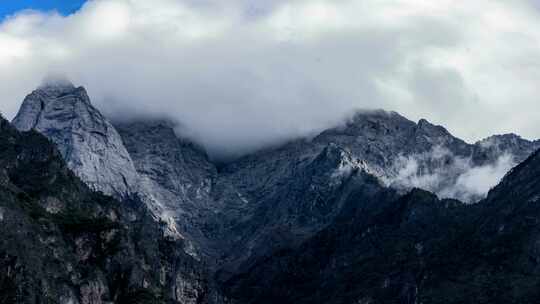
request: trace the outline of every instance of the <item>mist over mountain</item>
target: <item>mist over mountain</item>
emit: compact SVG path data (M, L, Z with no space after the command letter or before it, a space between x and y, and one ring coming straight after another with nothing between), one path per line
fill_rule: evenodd
M419 188L431 191L443 198L455 198L467 202L474 202L484 197L491 188L496 185L507 172L540 146L540 141L532 142L512 134L490 137L471 145L453 136L444 127L431 124L423 118L417 124L396 113L379 110L355 111L334 126L308 136L290 139L286 142L278 141L267 147L259 147L254 155L263 154L302 142L316 147L322 144L337 142L351 151L356 159L368 161L369 168L387 185L405 191L415 188ZM140 134L148 127L156 124L170 130L168 136L189 143L205 157L209 151L207 146L199 146L197 141L182 133L183 122L151 115L113 117L112 120L119 130L93 106L84 87L76 87L67 79L56 75L45 80L39 88L26 97L13 123L21 131L35 129L50 137L59 147L72 169L94 189L121 197L138 191L136 165L128 153L129 146L140 146ZM238 158L213 158L211 166L226 166L254 157L250 155ZM142 127L141 132L132 132L131 128L136 128Z
M51 286L54 297L61 297L65 303L96 298L95 304L114 298L165 300L174 303L226 303L231 300L243 303L273 299L288 303L294 298L311 299L300 290L284 295L275 279L290 280L299 274L287 273L299 266L288 260L320 257L321 261L343 254L338 247L335 253L316 253L320 237L328 238L329 243L346 241L350 234L333 235L350 221L362 229L380 217L387 218L380 223L393 229L395 212L421 204L427 214L436 213L436 218L420 217L420 228L415 221L395 234L415 232L439 218L437 229L445 231L457 225L474 225L465 208L490 213L489 201L506 200L504 188L529 165L540 145L540 141L528 141L514 134L495 135L473 144L466 143L442 127L422 119L416 123L395 112L380 110L355 111L338 124L307 137L302 137L256 151L223 163L211 159L204 147L177 131L182 122L152 115L110 120L94 106L84 87L77 87L67 80L56 77L46 82L26 96L11 125L3 120L4 145L8 148L5 160L8 170L0 188L14 204L0 206L2 214L16 212L32 227L34 221L49 221L51 226L60 229L35 232L65 240L67 248L89 244L71 256L69 250L63 258L96 263L96 272L78 274L78 280L66 277L74 270L48 267L41 279ZM94 191L111 196L104 207L99 196L88 203L90 218L78 216L77 206L59 193L42 192L39 182L65 187L83 187L82 195L93 195ZM390 293L381 298L363 287L355 289L352 295L374 299L427 297L410 290L420 283L409 278L409 271L403 277L384 279L406 290L396 295ZM122 246L145 246L142 252L130 250L131 256L100 248L112 246L106 236L115 233L116 225L123 225L127 237L115 240ZM103 210L117 205L142 211L119 222L115 214L104 220ZM24 271L0 278L5 284L32 283ZM21 254L19 247L0 246L7 256L8 269ZM45 169L36 176L36 163L17 169L23 157L36 158ZM153 267L133 268L140 255L151 254ZM155 234L148 239L137 234L142 224L134 219L145 217L143 224ZM30 260L48 261L45 257L29 254L23 260L27 268L35 269ZM435 261L429 268L439 280L446 280ZM80 234L65 236L62 231L65 219L69 217L67 234L75 227ZM25 297L21 288L7 294L10 298ZM440 236L435 233L421 234L427 243ZM331 284L338 284L343 278L341 272L332 275ZM144 272L161 267L160 279ZM535 174L525 173L524 182L536 183ZM370 249L355 246L342 249L368 253ZM53 150L48 154L35 154L42 146ZM402 244L384 235L381 242ZM33 299L43 299L36 289L31 289ZM17 204L29 204L30 211L17 209ZM315 280L325 280L326 273L310 276ZM272 263L285 263L289 266L281 271ZM58 244L52 241L46 247L54 251ZM297 255L298 248L305 248L307 255ZM377 260L376 265L387 268L386 262ZM54 174L44 181L39 174ZM79 179L86 185L65 182ZM494 240L486 248L496 247L498 241ZM266 291L261 291L259 283L268 285ZM181 263L182 267L172 267L170 263ZM12 198L8 191L21 194ZM121 209L123 215L134 211ZM12 238L22 238L17 231ZM33 240L28 246L38 247ZM325 295L313 294L320 300ZM97 258L88 261L89 254ZM305 271L317 271L306 266ZM391 252L400 248L388 247ZM425 190L435 193L441 200Z
M535 73L539 52L534 51L540 40L538 10L534 1L483 1L457 6L446 0L435 5L425 1L303 1L227 1L189 1L93 0L76 12L66 17L53 12L23 11L5 18L0 25L0 95L5 116L11 119L16 114L20 101L48 74L62 74L87 88L95 105L109 117L146 115L167 116L182 123L181 133L205 146L213 158L231 158L300 137L313 135L333 126L358 109L382 109L398 112L415 121L424 118L443 125L459 137L471 143L493 134L516 133L532 140L540 135L535 119L538 91Z
M87 0L74 12L23 10L4 16L0 0L0 304L298 304L307 303L344 304L507 304L540 303L540 138L538 109L540 58L540 6L533 0L506 1L338 0L257 1L177 0ZM25 7L44 7L31 0L16 4Z

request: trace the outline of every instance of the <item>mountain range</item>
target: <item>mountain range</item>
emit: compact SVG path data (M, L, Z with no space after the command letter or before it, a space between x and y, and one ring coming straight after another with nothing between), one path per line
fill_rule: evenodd
M214 162L196 141L177 135L177 122L164 118L109 119L93 106L85 89L66 82L44 84L26 97L18 113L11 123L2 118L0 132L0 216L4 238L0 244L0 303L440 303L537 303L540 299L540 210L537 206L540 196L540 141L530 141L513 134L496 135L470 145L444 129L423 119L416 123L392 111L357 111L341 124L310 138L300 138L223 163Z

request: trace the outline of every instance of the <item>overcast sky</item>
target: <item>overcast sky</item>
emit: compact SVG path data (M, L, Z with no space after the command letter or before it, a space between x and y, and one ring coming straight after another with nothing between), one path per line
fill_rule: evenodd
M379 108L397 111L413 120L424 118L445 126L456 135L468 141L474 141L491 134L513 132L528 138L540 138L540 5L531 0L496 1L492 0L459 1L443 0L330 0L293 1L275 0L258 1L238 0L96 0L86 2L79 11L66 16L50 11L19 11L0 22L0 110L9 118L13 117L24 97L49 74L66 74L75 84L87 87L94 104L108 115L153 114L171 116L183 122L182 132L197 139L215 154L233 154L251 150L277 141L315 132L335 124L356 109Z

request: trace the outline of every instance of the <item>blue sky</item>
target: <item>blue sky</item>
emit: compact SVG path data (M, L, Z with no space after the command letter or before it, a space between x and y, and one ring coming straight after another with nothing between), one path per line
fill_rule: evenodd
M31 9L45 11L56 10L65 15L69 14L75 11L81 7L85 0L0 0L0 20L7 16L12 14L18 11L26 9Z

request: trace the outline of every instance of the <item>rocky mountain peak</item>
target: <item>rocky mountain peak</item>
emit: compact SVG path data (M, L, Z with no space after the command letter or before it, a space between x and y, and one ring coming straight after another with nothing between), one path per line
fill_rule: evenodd
M518 163L524 160L534 151L540 148L540 141L530 141L518 135L510 133L511 134L494 135L486 138L475 143L476 151L475 157L480 160L487 158L499 157L505 155L512 156L514 162Z
M468 145L462 140L453 136L447 129L442 126L433 124L425 119L420 119L416 126L415 135L417 144L433 146L439 145L440 146L445 146L456 149L460 152L466 153L467 147Z
M45 80L36 90L48 95L53 96L58 96L62 94L71 92L76 89L75 85L70 81L66 79L53 79L49 80Z
M433 124L427 120L425 119L420 119L417 124L417 128L422 131L427 132L442 134L446 135L450 135L450 134L444 127Z
M70 83L62 82L44 84L25 98L19 111L13 121L13 126L22 131L27 131L33 129L43 134L56 144L69 167L85 182L94 190L121 197L128 195L132 191L131 187L136 183L137 177L135 168L128 153L123 145L121 138L114 128L107 120L91 103L86 90L82 87L77 88Z
M369 110L365 111L358 111L343 125L325 131L320 135L344 135L353 136L361 134L367 134L371 135L378 134L386 134L400 126L410 126L415 124L413 122L393 111L377 110Z
M471 146L453 135L443 127L422 119L416 123L396 113L379 110L358 112L341 126L327 130L312 139L293 140L283 145L259 151L227 164L218 170L203 150L177 133L177 124L166 119L134 119L112 124L93 106L84 88L61 82L42 86L26 97L14 123L21 130L37 130L56 144L68 166L93 189L144 204L169 240L178 241L185 253L207 264L221 282L244 272L248 273L276 254L280 255L296 248L312 248L317 262L323 248L343 250L354 244L363 250L379 238L370 237L388 231L384 243L401 248L402 234L394 234L397 228L411 229L404 235L415 235L419 232L438 241L454 223L440 220L454 212L470 213L458 201L437 199L435 195L420 188L434 192L442 197L460 198L472 202L484 197L485 192L470 192L468 186L477 191L475 182L502 171L501 177L515 163L500 157L505 153L514 154L516 163L526 158L540 142L527 141L514 134L494 136ZM539 200L540 178L538 154L513 170L491 194L489 200L522 198L528 202ZM44 178L36 173L51 171L29 166L24 175L43 182L54 180ZM425 241L412 241L409 247L416 256L430 249ZM335 246L326 240L316 241L326 233L330 233L332 241L348 237L341 246ZM343 256L343 270L350 269L349 258L359 256L356 251ZM45 197L45 205L58 210L58 204ZM2 172L7 166L0 166L0 183L10 176ZM35 132L20 133L27 136L43 137ZM7 123L0 118L0 131L4 131ZM27 157L33 157L37 154L28 148ZM316 263L304 263L301 268L308 268ZM383 278L380 286L388 285L387 278ZM386 255L373 251L375 258ZM356 241L369 238L364 245ZM316 268L313 277L322 274ZM21 185L28 182L18 177ZM399 195L410 193L399 200ZM474 211L481 207L469 207ZM333 235L336 227L340 232ZM44 145L50 144L43 138Z
M485 147L489 147L495 145L517 145L523 142L527 141L520 136L516 134L512 133L506 133L508 134L493 135L483 139L476 143Z
M91 191L68 170L64 161L51 141L35 131L19 132L0 116L0 233L3 237L0 241L0 303L46 303L52 301L56 303L133 303L135 297L137 303L165 303L209 303L212 291L203 265L181 251L183 242L162 236L163 225L152 218L137 199L129 199L124 203Z
M75 114L74 112L86 111L91 113L96 116L102 116L99 112L94 109L90 102L90 99L84 87L80 87L76 88L72 83L55 83L53 84L44 84L26 96L20 109L12 123L21 131L27 131L36 128L42 115L45 110L53 111L57 114L69 112Z

